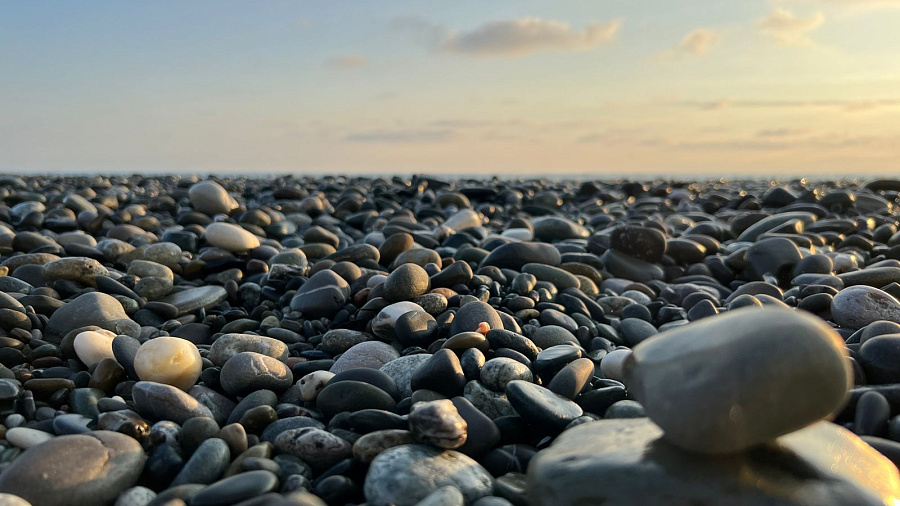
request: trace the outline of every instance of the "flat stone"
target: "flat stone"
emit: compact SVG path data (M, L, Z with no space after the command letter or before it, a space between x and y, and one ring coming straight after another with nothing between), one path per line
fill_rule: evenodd
M21 497L36 506L88 506L112 504L118 495L136 483L141 474L146 457L140 444L135 440L122 434L106 431L97 431L82 435L72 435L60 436L28 450L15 460L0 476L0 493L12 494Z
M232 357L241 352L249 351L265 355L286 363L288 355L287 346L282 342L273 338L249 334L230 333L219 336L212 344L208 357L216 365L221 367Z
M50 318L45 332L46 338L53 343L57 343L69 332L76 329L89 326L97 326L117 334L123 334L135 337L140 336L140 326L129 318L119 301L109 295L98 292L90 292L79 296L54 312Z
M399 353L392 347L384 342L376 341L369 341L367 342L359 343L348 350L338 359L330 369L330 372L337 374L346 370L363 367L376 369L380 368L389 362L399 357Z
M662 440L660 428L647 419L603 420L581 425L564 432L549 449L539 452L529 464L527 482L528 503L535 506L567 504L602 504L606 506L621 506L637 504L702 504L706 506L772 506L829 506L850 505L871 506L894 503L900 499L900 475L893 464L847 430L827 422L821 422L777 439L775 443L732 454L716 456L686 452Z
M221 222L216 222L207 226L203 235L208 244L233 252L243 252L258 247L260 243L258 238L248 231L237 225Z
M265 389L281 393L293 384L293 376L290 368L284 363L274 358L254 352L240 352L229 359L222 368L220 374L220 381L223 389L232 396L241 397L258 390Z
M212 411L185 392L173 386L145 381L140 381L133 386L132 393L137 411L144 416L156 420L169 420L179 424L184 423L187 419L195 417L204 417L214 418Z
M193 312L201 308L210 309L225 300L228 295L224 287L215 285L205 286L172 293L159 301L169 304L178 308L179 312L179 316Z

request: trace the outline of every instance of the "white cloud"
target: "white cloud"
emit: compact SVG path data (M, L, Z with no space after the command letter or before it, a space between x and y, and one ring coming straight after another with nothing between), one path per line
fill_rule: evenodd
M798 17L788 10L781 8L776 8L769 16L759 20L757 26L760 31L772 37L778 42L784 45L808 45L813 43L807 35L821 26L826 19L820 11L808 17Z
M716 31L709 29L699 28L685 35L676 47L658 54L660 57L667 58L693 56L697 56L705 54L709 52L711 48L719 42L720 38Z
M368 61L364 55L356 54L350 54L344 55L326 61L326 66L338 68L358 68L367 65Z
M440 52L455 53L479 57L520 57L528 54L547 51L557 51L576 52L586 51L614 41L621 27L621 21L615 20L606 23L590 22L581 30L575 29L566 22L529 17L511 20L490 21L469 31L450 30L420 18L397 18L392 25L412 30L419 41Z

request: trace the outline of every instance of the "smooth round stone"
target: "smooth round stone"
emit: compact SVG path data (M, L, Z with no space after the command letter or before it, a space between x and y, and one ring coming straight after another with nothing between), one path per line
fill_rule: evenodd
M546 349L554 346L570 344L575 345L579 344L577 339L571 332L564 328L556 325L546 325L540 327L532 334L531 339L539 348Z
M471 209L462 209L454 214L443 223L443 225L455 231L459 231L481 226L482 222L482 219L480 215Z
M461 453L450 450L443 451L424 445L403 445L388 449L381 453L373 460L365 479L364 490L367 501L374 505L412 506L442 487L452 486L461 492L467 505L473 503L479 499L491 494L493 487L493 479L489 473L475 461Z
M561 217L553 216L548 216L532 220L532 224L534 229L534 236L539 240L551 242L569 239L582 239L587 238L590 234L586 229L570 220Z
M259 239L254 235L248 231L237 225L221 222L217 222L206 226L203 236L207 243L211 245L228 251L237 252L244 252L257 247L260 245Z
M530 263L523 266L520 271L534 275L538 280L550 282L554 284L559 291L567 288L578 288L580 284L577 278L572 274L560 268L539 263Z
M846 402L848 388L852 385L852 376L843 341L837 333L820 319L805 312L769 307L740 309L669 330L638 345L624 364L625 382L629 391L644 407L648 416L664 430L666 439L683 449L704 453L725 453L739 451L802 428L835 412Z
M505 394L492 391L484 386L479 380L472 380L467 383L464 390L464 397L481 412L494 421L499 417L516 415L517 414L511 405Z
M213 437L202 442L172 482L170 487L188 484L210 484L222 477L231 460L230 450L226 442L221 439Z
M188 390L196 383L200 375L202 367L202 360L199 352L195 345L189 341L175 337L162 336L147 341L138 349L134 359L134 368L140 380L172 385L183 390Z
M54 435L40 430L23 427L14 427L6 431L5 439L10 443L22 449L27 449L45 442L54 439Z
M223 389L229 394L236 397L242 397L255 391L264 389L281 392L292 386L293 378L291 370L285 363L268 356L253 352L240 352L229 359L222 368L220 374L220 381Z
M483 384L492 390L499 392L503 392L510 381L517 380L521 380L529 382L533 382L533 374L527 366L513 359L504 357L498 357L486 361L480 372L480 379Z
M77 334L73 342L73 345L77 356L84 364L90 367L98 363L105 358L110 358L115 359L112 342L116 335L112 332L104 330L98 331L87 331Z
M428 291L430 284L428 273L421 267L415 264L410 263L406 263L397 267L387 278L384 283L384 296L387 301L392 302L398 302L412 299L421 295Z
M309 428L325 429L324 424L318 420L305 416L295 416L293 417L283 418L271 424L264 430L260 436L260 441L273 443L276 437L283 432L296 429Z
M534 361L541 350L537 347L533 341L518 333L503 329L491 329L486 336L492 349L508 348L520 353L530 360Z
M315 470L320 471L327 469L344 459L352 456L352 446L345 440L333 434L316 428L308 427L304 428L287 430L276 436L274 442L275 448L282 452L299 457Z
M246 472L217 481L193 496L190 502L191 506L225 506L233 504L262 495L274 490L278 487L279 481L276 475L269 471L263 470L257 470Z
M865 373L866 380L871 384L887 384L900 382L900 334L887 334L868 339L858 350L857 358Z
M359 343L348 350L334 363L330 369L332 373L338 374L344 371L357 368L371 368L376 369L380 368L389 362L399 357L399 353L392 347L384 342L376 341L370 341Z
M456 450L474 458L479 458L488 452L500 442L501 432L493 420L483 413L464 397L454 397L451 401L467 425L467 438L465 444Z
M316 406L329 418L343 411L355 412L364 409L375 409L391 411L395 408L396 404L393 398L383 390L366 382L348 380L331 382L321 391L316 399Z
M383 372L393 379L399 391L399 395L403 398L411 396L412 392L411 383L412 377L418 368L432 357L430 354L423 353L421 354L408 355L394 359L380 367L379 370Z
M364 435L355 441L352 448L354 458L362 462L367 463L371 462L376 456L389 448L401 445L413 444L417 442L415 438L411 432L407 430L395 429L386 429L369 433Z
M223 301L227 298L228 294L224 287L215 285L205 286L172 293L161 299L161 302L177 307L179 311L179 315L184 315L195 311L201 308L210 309Z
M444 449L456 449L466 444L468 426L466 421L461 417L456 407L451 400L444 399L427 402L419 402L414 404L409 414L409 424L410 430L419 441Z
M541 242L511 242L496 248L481 262L481 266L493 265L501 269L505 268L520 271L525 264L532 263L539 263L554 266L560 265L561 261L560 252L550 244Z
M306 402L311 402L315 400L319 394L326 386L331 379L336 375L333 372L320 370L312 372L304 376L297 382L300 392L301 399Z
M114 506L146 506L150 504L157 495L153 490L142 486L136 486L127 490L119 495Z
M888 434L888 424L891 410L890 405L886 398L881 394L876 391L868 391L861 395L857 403L854 420L854 433L861 435L884 437Z
M65 435L31 448L16 459L0 476L0 493L17 495L36 506L92 506L100 504L112 504L118 495L135 484L141 475L146 457L141 446L136 440L119 433L107 431L97 431L82 435Z
M494 308L482 301L474 301L464 305L457 311L456 315L451 324L450 334L455 335L464 332L473 332L479 330L479 324L483 322L488 324L491 329L502 329L503 325L502 321Z
M81 257L67 257L52 261L42 266L42 277L49 287L54 281L61 280L70 280L85 285L96 286L95 278L100 275L108 275L109 273L106 267L96 260L91 258Z
M223 187L214 181L202 181L191 186L188 193L191 205L196 211L212 216L216 214L228 214L232 210L238 207L237 203Z
M569 423L582 415L583 411L579 405L542 387L526 381L514 380L507 384L505 391L508 399L514 410L529 423L542 430L553 433L561 432Z
M344 306L350 295L350 287L344 279L332 270L322 270L310 277L296 292L290 303L291 310L302 312L305 318L330 317Z
M450 486L446 486L434 491L425 498L419 502L418 502L416 506L464 506L465 502L465 499L460 491L454 487Z
M665 235L660 231L654 228L627 226L615 228L610 237L610 247L627 255L649 262L657 262L661 261L666 251L667 244Z
M582 392L592 379L595 369L594 363L590 359L584 358L580 358L568 364L555 375L548 386L549 390L554 393L563 397L574 400L577 395Z
M372 332L377 336L383 339L392 340L395 338L395 326L399 317L408 312L413 311L425 312L423 308L417 304L407 301L403 301L392 304L385 307L372 319L371 324Z
M112 348L115 360L127 371L129 377L135 380L139 379L134 368L134 359L141 344L137 339L126 335L119 335L112 339Z
M650 323L644 320L636 318L624 318L620 323L618 330L626 345L632 348L641 342L657 334L657 329Z
M17 496L10 494L0 493L0 506L33 506L29 502Z
M322 343L316 348L332 355L336 355L345 352L357 344L368 341L373 340L373 337L369 334L362 332L346 329L331 329L322 336Z
M431 390L449 397L461 394L466 384L466 379L457 356L452 350L442 349L436 352L426 361L416 369L411 378L410 386L413 391L422 389Z
M168 420L180 424L193 417L203 417L214 418L213 414L207 407L185 392L173 386L154 382L140 381L133 386L132 393L136 409L143 416L156 420Z
M424 311L409 311L400 316L397 320L394 327L394 332L396 340L403 346L414 346L427 347L434 339L434 335L437 329L438 325L434 317L430 314Z
M231 333L221 335L215 340L210 348L208 358L216 365L221 367L236 354L249 351L265 355L286 363L288 355L288 347L282 342L273 338L248 334L239 334Z
M534 368L538 375L547 376L551 376L555 374L566 365L582 356L581 349L571 345L558 345L542 350L538 355L534 362Z
M54 312L48 322L45 334L50 342L59 342L69 331L93 325L110 331L116 334L123 334L135 337L140 336L140 326L129 318L120 302L110 295L98 292L90 292L79 296Z
M891 295L877 288L861 285L845 288L835 295L831 303L831 314L834 321L841 326L853 329L859 329L876 321L883 320L900 323L900 302Z
M389 395L394 399L398 401L402 399L396 384L391 377L378 369L366 368L358 368L344 371L339 374L334 376L331 382L335 383L343 381L360 381L375 386Z

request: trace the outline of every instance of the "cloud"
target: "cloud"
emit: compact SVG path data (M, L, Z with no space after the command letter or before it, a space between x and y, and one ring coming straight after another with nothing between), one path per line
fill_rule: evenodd
M810 132L806 129L775 128L773 129L767 129L759 130L756 134L757 137L762 138L787 138L801 136Z
M713 46L719 41L719 36L714 30L701 28L693 31L684 36L675 48L660 53L659 56L665 58L692 56L698 56L708 53Z
M351 68L359 68L365 66L368 62L365 56L358 54L349 54L333 58L326 61L325 65L329 67L350 69Z
M418 130L375 130L356 133L344 137L344 141L350 142L369 143L424 143L443 142L452 138L455 132L450 129L420 129Z
M614 41L621 27L621 21L615 20L606 23L590 22L581 30L574 29L567 23L555 20L545 20L535 17L487 22L469 31L451 30L420 18L403 17L395 19L391 26L412 31L420 43L424 44L438 52L450 53L489 58L514 58L534 53L551 51L582 52Z
M784 8L776 8L768 17L760 19L757 24L757 28L763 33L772 37L779 43L785 45L809 45L813 42L808 38L807 34L819 28L825 21L824 15L819 11L808 17L799 17Z
M801 100L781 100L737 99L723 98L709 101L686 100L669 102L668 105L711 111L723 110L729 108L767 109L837 109L849 112L858 112L900 106L900 98L858 99Z

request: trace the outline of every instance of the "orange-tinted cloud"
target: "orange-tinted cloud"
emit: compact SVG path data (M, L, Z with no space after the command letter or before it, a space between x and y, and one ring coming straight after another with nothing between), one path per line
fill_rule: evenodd
M776 7L770 15L758 21L757 27L761 32L770 36L782 45L808 45L813 43L808 37L808 33L813 31L820 27L825 21L824 15L820 11L808 17L798 17L788 10Z

